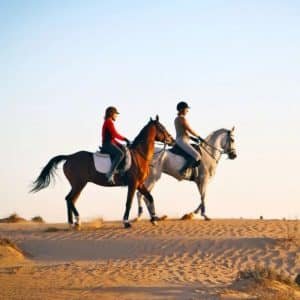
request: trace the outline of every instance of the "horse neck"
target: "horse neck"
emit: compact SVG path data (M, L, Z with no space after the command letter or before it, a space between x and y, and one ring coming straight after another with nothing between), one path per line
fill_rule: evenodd
M152 159L154 152L154 147L156 130L154 126L149 126L143 130L142 134L139 135L136 139L132 148L132 149L137 151L137 152L143 156L143 158L150 161Z
M211 165L218 165L216 164L220 161L221 153L217 150L210 147L204 144L203 146L206 150L202 151L203 160L206 164ZM225 129L221 129L214 132L208 136L205 140L208 144L218 149L222 149L222 142L226 131Z

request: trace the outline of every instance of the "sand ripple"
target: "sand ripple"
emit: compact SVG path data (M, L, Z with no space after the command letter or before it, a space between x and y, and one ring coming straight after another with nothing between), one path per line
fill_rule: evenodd
M54 232L45 232L46 224L37 228L28 227L20 229L12 226L0 227L1 234L13 240L23 249L32 255L34 264L21 266L18 270L15 284L7 282L8 272L0 272L0 278L7 286L6 295L16 300L18 295L30 295L38 282L37 296L52 300L49 295L59 299L82 297L95 299L104 293L107 299L121 298L126 299L203 299L219 299L214 297L234 281L239 271L257 265L271 267L284 274L294 277L300 272L300 248L296 238L286 241L291 233L285 221L219 220L207 222L194 221L165 221L154 227L148 222L135 223L132 230L124 230L119 222L106 222L102 227L96 230L65 231L63 225L56 225L61 230ZM287 224L295 229L300 223L295 221Z

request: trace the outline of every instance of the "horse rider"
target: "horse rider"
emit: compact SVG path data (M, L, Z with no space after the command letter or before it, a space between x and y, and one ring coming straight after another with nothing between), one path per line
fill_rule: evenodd
M189 133L198 138L198 140L202 141L202 139L190 126L187 120L186 121L186 116L190 108L186 102L178 102L177 107L178 114L174 121L176 132L176 144L184 151L189 155L189 157L183 166L179 171L180 175L184 176L186 170L191 167L199 165L201 157L199 152L197 151L191 146L190 142L191 136L190 138Z
M130 141L125 137L117 132L115 128L114 123L118 117L119 113L116 107L111 106L106 109L105 114L105 120L102 127L102 151L111 155L112 162L110 171L105 175L110 183L114 183L114 175L120 163L123 159L125 155L121 147L123 146L116 140L125 141L129 146Z

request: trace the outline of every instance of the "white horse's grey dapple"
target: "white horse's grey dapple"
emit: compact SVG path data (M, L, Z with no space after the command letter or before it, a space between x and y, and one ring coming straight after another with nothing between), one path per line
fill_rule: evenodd
M205 220L210 220L205 213L205 198L207 185L210 179L214 176L217 166L222 154L227 154L229 159L235 159L237 156L235 147L234 132L234 126L231 130L223 129L216 130L207 137L205 141L195 147L201 154L201 164L197 167L188 169L184 177L179 174L179 172L185 161L183 156L175 154L169 150L160 149L156 148L151 165L150 173L145 182L146 188L151 192L155 184L160 178L163 172L179 180L187 180L194 181L196 184L200 193L200 204L192 214L192 216L201 212L201 216L203 216ZM140 218L143 212L142 203L142 198L148 207L149 203L138 191L137 195L138 201L138 216L137 220Z

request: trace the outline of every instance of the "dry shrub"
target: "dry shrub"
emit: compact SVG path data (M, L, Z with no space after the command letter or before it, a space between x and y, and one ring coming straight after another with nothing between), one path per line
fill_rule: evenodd
M23 254L25 253L13 242L7 238L4 238L0 237L0 246L9 247L13 248L15 250Z
M13 223L26 222L27 220L19 216L15 213L11 214L9 217L1 219L0 218L0 223Z
M190 214L186 214L182 216L180 220L192 220L193 218L193 213L188 213Z
M55 227L49 227L47 228L46 228L44 232L57 232L61 230Z
M300 228L299 221L297 220L284 220L285 230L285 237L283 238L283 242L284 242L286 247L288 247L289 244L293 244L297 246L300 246Z
M292 279L291 277L287 276L282 273L280 273L273 269L257 265L254 269L249 269L239 272L237 282L243 281L248 283L244 289L248 293L256 297L254 299L275 300L285 300L287 299L292 300L296 300L299 294L299 289Z
M44 232L62 232L72 230L94 230L98 229L102 227L104 222L102 218L97 218L90 221L82 223L80 226L70 226L69 228L65 228L49 227L44 230Z
M37 223L45 223L45 222L41 216L36 216L32 218L31 221Z
M290 289L286 290L279 290L272 292L269 290L267 290L261 289L258 294L256 299L259 300L295 300L299 299L295 294L295 292L294 291Z
M98 229L102 227L104 222L103 218L96 218L84 223L83 225L83 229L92 230Z
M13 248L16 248L16 245L10 240L6 238L0 238L0 245L3 246L9 246Z
M264 283L266 279L267 280L272 280L280 282L289 285L294 285L293 280L289 277L283 274L278 272L274 269L273 268L269 268L257 265L254 269L247 269L239 272L238 277L238 278L243 279L252 279L256 282L260 283Z
M160 217L159 220L159 221L163 221L168 219L168 216L166 215L164 215Z

